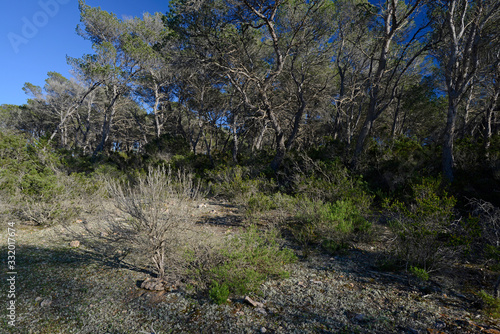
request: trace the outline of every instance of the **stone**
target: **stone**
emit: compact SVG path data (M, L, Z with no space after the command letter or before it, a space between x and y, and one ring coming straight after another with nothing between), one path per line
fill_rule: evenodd
M488 329L483 330L483 333L492 334L500 334L500 331L492 328Z
M261 327L260 329L260 333L266 333L267 331L268 330L264 327Z
M244 300L248 303L254 307L258 308L262 308L265 306L261 303L253 300L250 298L251 297L245 296Z
M150 278L148 278L141 283L141 288L143 289L155 291L161 291L165 290L164 284L165 283L161 280Z
M40 304L41 307L47 307L51 306L52 302L52 298L46 298L48 299L44 299Z
M439 321L439 320L435 322L435 326L433 326L437 329L444 329L446 327L446 323L442 321Z
M70 243L70 247L75 248L81 247L80 246L80 242L77 240L72 241Z
M255 308L255 311L264 315L268 315L267 314L266 310L262 307L259 307Z

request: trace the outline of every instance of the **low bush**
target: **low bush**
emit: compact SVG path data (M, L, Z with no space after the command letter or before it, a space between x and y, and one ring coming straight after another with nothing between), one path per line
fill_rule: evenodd
M454 208L456 201L454 197L448 195L438 179L427 178L412 186L413 194L413 202L406 204L396 201L390 203L387 199L384 205L390 227L396 236L392 245L392 252L409 266L416 266L425 270L430 271L453 259L461 246L455 237L460 228L455 217Z
M212 301L219 305L226 303L229 296L229 289L228 285L224 283L220 284L218 282L214 281L209 291L209 296Z
M500 318L500 298L496 298L483 290L481 290L478 295L480 297L484 304L484 310L491 316L495 318Z
M217 289L226 285L231 293L235 293L241 295L253 291L258 291L259 286L267 279L271 277L287 277L288 273L284 267L287 263L295 262L296 258L293 252L289 249L281 247L278 242L278 236L276 231L259 232L253 225L248 230L241 234L228 239L221 247L218 252L221 261L205 273L207 278L214 282L217 282Z
M305 198L298 201L295 216L295 224L292 225L292 232L295 238L304 246L312 243L317 244L321 244L328 252L334 252L346 249L348 242L358 235L362 233L366 234L370 232L371 225L363 216L355 205L351 201L345 200L339 200L334 203L324 203L321 201L313 201Z
M252 179L252 174L249 168L238 166L233 167L224 167L208 172L208 178L211 183L212 194L230 200L236 204L241 205L248 205L249 201L253 201L252 205L256 205L256 200L251 198L265 194L269 194L274 185L263 177L255 176Z
M480 231L476 231L476 237L474 240L475 246L478 251L483 253L487 260L493 262L491 267L500 269L500 209L489 202L479 199L473 198L469 200L468 206L471 210L472 218L470 219L475 219L476 223L475 227Z
M306 161L302 167L297 167L300 171L295 174L293 184L293 192L298 196L302 196L313 201L320 201L326 203L333 203L348 199L357 212L364 214L368 212L374 197L369 193L368 187L361 177L351 174L339 161L325 162L319 162L309 159L305 159Z
M429 279L429 273L424 269L412 266L410 266L409 271L412 274L418 278L423 281L428 281Z
M98 196L102 185L96 179L77 173L69 175L63 171L63 167L56 154L42 141L33 143L29 141L22 135L11 132L0 132L0 191L7 199L5 203L16 217L23 221L42 226L68 222L74 220L83 210L92 211L91 207Z
M139 248L147 255L159 279L163 279L167 275L166 260L168 255L176 253L179 243L178 233L182 228L182 223L188 219L189 207L185 201L198 191L191 188L187 189L183 187L193 187L192 176L183 174L172 175L171 170L163 167L150 168L147 175L138 177L136 185L124 184L115 180L108 180L107 185L108 191L116 206L122 213L123 223L116 223L113 229Z

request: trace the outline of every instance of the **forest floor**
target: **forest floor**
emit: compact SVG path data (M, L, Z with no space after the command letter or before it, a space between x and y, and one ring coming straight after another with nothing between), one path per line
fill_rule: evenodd
M431 280L423 282L402 271L381 271L377 264L385 250L385 242L383 237L368 243L358 243L342 255L332 256L313 250L305 258L299 248L285 240L287 246L293 248L300 260L286 267L291 277L285 279L269 280L262 284L260 293L247 296L258 303L254 307L241 296L231 295L228 303L218 306L184 282L173 282L171 288L156 292L140 289L140 283L148 277L148 272L123 250L111 249L106 240L110 237L104 221L114 218L109 214L105 217L83 217L69 226L37 227L16 223L16 235L15 327L9 326L5 317L7 302L4 296L7 290L7 229L2 227L0 234L0 245L2 257L2 315L0 326L0 333L35 333L39 334L74 333L151 333L154 328L156 334L171 333L491 333L500 333L500 324L482 310L481 300L477 294L481 289L490 290L495 277L486 269L470 264L454 264L453 268L431 275ZM212 202L203 207L196 204L191 225L185 229L205 240L216 240L244 229L244 219L238 208L219 202ZM70 241L80 241L78 247L70 247Z

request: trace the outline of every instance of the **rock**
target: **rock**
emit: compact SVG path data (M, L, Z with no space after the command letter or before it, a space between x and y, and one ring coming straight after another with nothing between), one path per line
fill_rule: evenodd
M264 315L268 315L267 314L266 310L262 307L257 307L255 310L255 311Z
M266 333L267 331L268 330L264 327L261 327L260 329L260 333Z
M77 240L72 241L70 243L70 247L74 248L78 248L80 246L80 242Z
M40 304L41 307L47 307L51 306L52 302L52 298L46 298L48 299L44 299Z
M442 321L438 321L440 320L436 321L435 325L433 326L437 329L444 329L446 327L446 323Z
M264 308L264 305L262 303L258 302L255 301L250 298L251 297L245 296L244 300L248 303L254 307L259 308Z
M147 290L158 291L162 291L166 288L164 286L164 282L161 280L150 278L149 278L142 282L141 287L142 288Z

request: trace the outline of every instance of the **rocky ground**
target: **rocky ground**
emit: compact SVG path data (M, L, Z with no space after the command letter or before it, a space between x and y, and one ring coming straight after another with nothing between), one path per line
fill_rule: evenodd
M383 241L357 244L343 255L331 256L315 251L305 258L296 247L299 261L288 266L290 278L266 281L262 286L260 293L247 296L231 296L228 304L216 305L189 285L174 283L162 291L149 291L140 288L141 282L149 276L141 266L128 265L125 255L120 259L120 252L115 252L115 257L104 256L107 247L96 248L93 239L108 236L101 219L78 220L69 228L59 226L39 228L16 223L16 327L9 326L6 316L1 317L0 332L5 333L157 333L413 333L500 333L500 324L483 311L477 292L483 289L490 289L494 274L473 265L458 264L447 271L433 275L429 281L423 282L401 271L392 272L382 271L377 264L384 246ZM197 206L189 231L217 238L236 232L241 221L237 208L219 203ZM2 276L2 283L7 280L7 229L2 229L0 237ZM2 313L6 312L6 303L2 308Z

